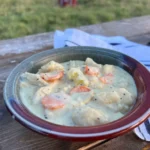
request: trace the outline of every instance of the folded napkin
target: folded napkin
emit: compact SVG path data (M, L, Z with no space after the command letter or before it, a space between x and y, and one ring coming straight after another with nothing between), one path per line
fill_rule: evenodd
M125 38L120 36L108 37L97 35L91 35L87 33L80 30L74 29L68 29L63 32L61 31L56 31L54 35L54 48L60 48L66 46L91 46L105 48L118 51L125 54L130 56L134 58L142 63L150 70L150 47L139 44L129 41Z
M108 37L97 35L92 35L87 33L80 30L74 29L66 29L64 32L60 31L56 31L54 35L54 48L59 48L67 46L91 46L104 48L121 52L134 58L139 61L143 64L150 70L150 47L139 44L129 41L125 38L120 36ZM149 119L146 121L138 127L134 129L134 133L140 138L147 141L150 141L150 119Z

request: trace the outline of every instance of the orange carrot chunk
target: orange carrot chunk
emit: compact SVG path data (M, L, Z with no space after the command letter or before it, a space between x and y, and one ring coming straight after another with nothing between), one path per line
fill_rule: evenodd
M84 70L85 74L93 76L98 76L99 74L99 68L96 67L86 66Z
M40 75L44 80L52 82L60 79L64 76L64 72L62 71L53 71L55 72L45 73L41 73Z
M41 102L44 107L50 110L54 110L59 109L63 107L64 107L65 104L64 101L59 100L56 98L50 95L49 96L45 96L42 100Z
M99 78L102 83L106 84L110 84L112 81L113 74L112 73L108 73L110 74L106 74L105 76Z
M92 90L88 87L86 86L78 86L74 88L70 91L70 94L84 92L88 92Z

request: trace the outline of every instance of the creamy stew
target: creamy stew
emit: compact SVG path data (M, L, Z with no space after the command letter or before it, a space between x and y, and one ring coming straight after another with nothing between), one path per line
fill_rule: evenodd
M137 91L135 83L131 75L127 72L121 68L117 66L107 64L103 65L95 62L90 58L88 58L84 61L76 60L67 61L69 62L60 63L53 61L51 61L40 68L37 73L33 74L28 72L23 73L20 78L20 97L24 105L35 115L49 122L61 125L72 126L91 126L103 124L116 120L124 116L128 112L130 111L136 100L137 95Z

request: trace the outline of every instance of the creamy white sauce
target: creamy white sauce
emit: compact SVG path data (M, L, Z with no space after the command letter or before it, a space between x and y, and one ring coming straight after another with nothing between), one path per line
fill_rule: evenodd
M111 122L120 118L124 116L133 106L135 102L137 95L137 91L134 80L131 75L124 70L119 67L111 65L103 65L95 63L91 58L87 58L85 62L76 60L62 63L57 63L53 62L45 65L39 70L37 74L25 73L21 75L20 80L20 97L23 103L28 109L31 112L35 115L47 121L57 124L71 126L91 126ZM65 105L61 108L55 110L46 108L42 105L42 101L43 97L47 95L51 95L52 93L56 93L60 94L60 99L64 98ZM62 78L56 81L52 82L45 81L40 77L40 73L44 73L53 71L54 69L59 70L63 70L64 74ZM70 94L70 91L75 87L80 86L80 84L89 88L90 88L90 91ZM99 71L99 75L88 75L84 70L86 66L96 67ZM105 83L100 79L107 76L110 83ZM76 68L72 71L69 71L73 68Z

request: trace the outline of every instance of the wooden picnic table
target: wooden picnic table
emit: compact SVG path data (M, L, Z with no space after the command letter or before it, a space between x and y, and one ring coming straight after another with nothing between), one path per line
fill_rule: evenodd
M66 141L50 138L36 133L26 128L19 123L11 117L10 113L6 109L4 104L3 95L3 87L6 79L9 74L14 67L23 60L33 54L46 50L53 48L53 32L45 33L23 37L15 39L5 40L0 41L0 150L74 150L91 143L92 142L76 142ZM96 34L100 34L108 36L113 36L118 35L126 37L128 39L138 43L145 44L145 45L150 42L150 16L142 16L144 17L139 17L117 21L115 21L93 25L78 27L80 29L89 33ZM139 150L148 150L148 142L143 141L136 137L132 131L126 134L113 139L92 149L95 150Z

